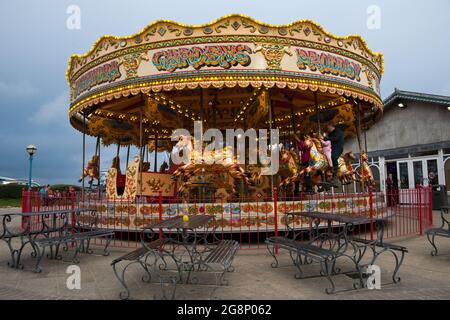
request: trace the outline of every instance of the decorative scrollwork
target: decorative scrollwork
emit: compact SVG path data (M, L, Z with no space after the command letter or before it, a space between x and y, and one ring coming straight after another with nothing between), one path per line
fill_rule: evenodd
M119 58L119 64L123 66L125 70L126 75L126 79L129 79L138 77L138 69L142 60L149 61L149 58L146 53L136 52L137 53L132 53Z
M255 48L254 52L262 52L263 55L266 61L267 65L266 70L281 70L281 61L285 54L292 56L292 52L290 52L289 48L283 45L275 44L270 44L266 43L264 44L255 44L256 48Z

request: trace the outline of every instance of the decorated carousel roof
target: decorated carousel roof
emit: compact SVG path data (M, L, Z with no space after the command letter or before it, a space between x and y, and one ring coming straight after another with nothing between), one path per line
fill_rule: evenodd
M104 143L138 144L141 121L146 140L150 137L168 138L172 130L178 128L192 128L193 120L203 120L204 127L227 128L265 128L271 125L286 133L296 130L311 130L318 122L332 120L345 128L348 135L355 134L356 110L361 111L361 120L367 128L382 115L383 104L380 98L380 81L383 71L383 55L372 52L361 37L355 35L343 37L333 36L312 20L301 20L285 25L276 26L260 22L248 16L235 14L226 16L204 25L187 25L165 20L156 21L135 34L127 37L105 36L98 39L85 55L74 55L70 58L67 76L71 94L69 116L74 127L89 134L102 137ZM269 108L274 122L269 123ZM83 125L83 115L87 117Z

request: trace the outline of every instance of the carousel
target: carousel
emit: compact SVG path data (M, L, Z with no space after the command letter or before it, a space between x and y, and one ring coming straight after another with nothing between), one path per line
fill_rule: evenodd
M204 212L214 212L218 203L222 208L222 218L233 224L233 215L242 211L243 197L248 207L245 212L252 216L253 203L265 204L260 208L265 214L264 223L269 223L267 218L274 210L273 203L274 191L295 196L304 193L340 192L342 186L357 181L365 191L374 182L363 141L364 132L383 115L383 104L380 98L380 80L383 73L383 55L371 51L360 36L335 37L313 21L303 20L279 26L262 23L248 16L233 14L204 25L187 25L165 20L156 21L133 35L124 37L106 36L99 38L87 53L70 57L67 78L70 88L69 120L74 128L86 135L97 138L96 152L87 163L83 163L83 191L86 178L91 188L99 181L101 146L117 146L117 156L111 160L106 179L106 200L110 203L125 202L132 203L135 219L127 218L128 228L138 228L159 209L150 199L163 198L163 215L174 215L182 204L192 210L200 210L197 204L202 203ZM170 161L157 168L157 154L166 151L171 154L193 150L195 123L200 123L203 131L214 128L224 132L229 129L279 130L279 145L269 147L268 153L279 153L279 169L276 174L263 175L263 163L248 164L233 153L233 146L224 145L222 149L208 152L190 152L190 157L181 164ZM344 150L339 157L337 167L332 165L326 127L331 123L341 130L346 138L357 136L360 150ZM327 203L306 204L302 201L290 201L291 208L300 209L310 206L323 210L338 206L367 206L367 201L352 203L332 200ZM126 147L125 172L121 172L119 150ZM172 132L181 128L192 134L173 137ZM148 155L151 151L156 156L151 167ZM130 145L139 148L137 154L130 154ZM358 171L351 165L359 162ZM220 161L210 161L219 155Z

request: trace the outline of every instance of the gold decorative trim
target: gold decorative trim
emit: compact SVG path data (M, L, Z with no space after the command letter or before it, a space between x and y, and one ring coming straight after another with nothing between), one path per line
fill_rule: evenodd
M213 87L217 88L226 87L230 88L238 86L243 87L251 86L257 88L263 87L268 88L276 87L283 88L306 90L334 93L343 96L349 96L373 103L382 109L383 105L382 101L376 94L372 94L353 87L326 81L291 78L286 76L280 77L266 77L256 76L251 78L239 77L236 79L230 76L220 78L215 75L212 79L200 78L194 80L190 79L186 79L159 81L138 84L115 88L95 95L90 96L80 101L71 107L69 111L69 115L93 105L114 99L119 99L124 96L135 95L142 93L147 94L151 92L156 92L189 89L195 89L199 87L206 88Z
M204 33L207 34L206 30L210 30L220 34L220 28L230 25L228 19L233 18L245 19L259 25L258 31L264 30L260 34L266 34L266 28L278 29L280 35L293 37L295 32L300 32L294 28L288 32L287 29L297 25L306 23L313 26L311 32L318 37L321 42L322 38L327 44L332 39L338 41L338 45L344 41L351 40L355 40L361 44L364 50L374 57L378 57L380 64L380 73L384 74L384 58L382 53L375 53L368 47L366 42L360 35L338 36L334 35L327 31L320 25L314 21L306 19L299 20L283 25L275 25L262 22L255 19L249 16L241 14L230 14L221 17L211 22L205 24L195 25L184 24L170 20L158 20L151 23L143 28L137 33L127 36L120 37L111 35L105 35L96 40L96 41L88 52L84 54L75 54L70 57L66 77L68 82L72 68L72 64L75 60L87 58L100 50L99 45L106 40L111 40L110 44L114 43L115 48L121 47L125 40L135 39L135 43L138 44L142 42L142 38L148 40L148 37L157 33L163 36L167 31L163 28L157 30L156 26L163 23L170 24L170 28L167 26L169 33L175 32L177 36L184 36L189 37L192 33L192 29L203 29ZM182 32L174 26L191 30L188 32ZM213 30L212 26L223 21L225 22L218 26ZM321 34L317 33L317 30L324 34L323 39ZM248 25L244 27L248 28Z
M293 46L303 46L309 48L328 52L341 55L367 65L381 78L382 75L375 62L367 57L340 47L332 46L325 43L320 43L309 40L260 35L243 35L239 36L235 35L214 35L212 36L206 36L201 38L203 43L234 42L238 41L251 43L271 43L278 44L290 47ZM197 44L194 38L187 37L183 39L175 39L167 40L162 46L160 42L150 43L144 43L137 46L130 47L108 53L94 60L87 63L81 67L74 73L69 81L75 82L82 74L95 67L102 64L129 54L151 50L158 48L164 48L165 46L188 45L193 45ZM217 37L222 38L217 40Z

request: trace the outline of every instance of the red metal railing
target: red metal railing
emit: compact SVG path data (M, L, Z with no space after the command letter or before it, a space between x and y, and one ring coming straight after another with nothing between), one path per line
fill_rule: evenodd
M66 193L49 198L42 197L37 191L23 191L23 211L48 211L86 207L96 207L99 211L99 227L116 230L111 246L124 247L137 247L141 228L146 224L186 212L190 214L215 215L215 235L220 239L235 239L241 242L241 249L248 249L265 247L264 240L269 236L286 233L290 226L300 233L300 238L305 239L312 225L308 218L294 217L284 214L294 211L318 211L365 217L372 219L382 218L386 223L384 234L385 239L417 235L422 235L432 224L431 188L419 187L415 189L390 190L386 193L369 191L364 193L334 193L296 194L275 189L272 193L226 199L214 197L197 197L185 198L156 196L132 199L107 199L104 194L94 193L86 193L83 200L80 193ZM356 226L352 232L360 237L373 239L376 235L374 224ZM90 222L92 218L88 213L81 215L81 224ZM340 227L338 223L333 223L332 228ZM29 221L28 223L39 223L39 221ZM96 238L97 243L102 242Z

